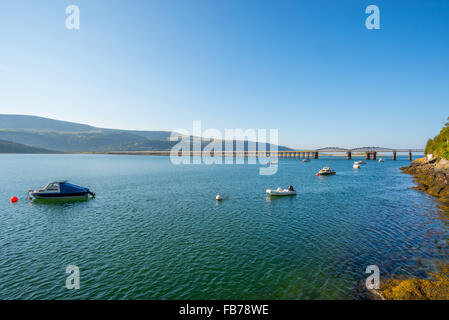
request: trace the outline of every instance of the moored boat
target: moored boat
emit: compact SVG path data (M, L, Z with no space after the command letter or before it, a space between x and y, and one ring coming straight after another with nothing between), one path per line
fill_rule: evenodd
M358 165L365 164L366 164L366 162L359 160L361 161L356 161L355 164L360 164Z
M67 181L54 181L49 183L44 187L34 190L29 190L29 198L37 200L87 200L89 196L95 197L95 193L94 193L87 188L68 183Z
M310 162L310 159L303 159L302 161L303 163Z
M286 189L282 189L281 187L278 187L276 190L268 189L265 191L271 196L289 196L296 195L296 191L292 186L288 186L290 187Z
M337 173L333 170L332 171L329 167L325 167L323 168L319 171L317 175L323 176L334 175Z
M360 169L361 165L360 167L360 163L359 165L356 161L353 165L353 168L356 169Z
M377 161L382 162L384 162L384 160L385 159L381 158Z

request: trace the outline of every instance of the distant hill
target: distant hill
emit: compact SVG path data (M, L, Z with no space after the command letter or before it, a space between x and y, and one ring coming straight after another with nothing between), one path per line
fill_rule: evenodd
M55 151L39 148L37 148L25 145L12 142L3 140L0 140L0 153L28 153L32 154L39 153L46 153L44 154L53 153L60 153Z
M170 150L177 142L169 141L172 131L150 131L128 130L111 129L99 128L88 125L33 116L23 115L10 115L0 114L0 139L37 148L67 152L90 152L121 151ZM279 150L291 150L288 148L279 146ZM206 145L209 141L204 141L202 145ZM245 150L247 145L245 142Z
M171 136L171 131L149 131L129 130L125 130L101 128L88 125L65 121L51 119L42 117L26 115L18 115L0 114L0 129L4 129L16 131L51 131L71 133L90 132L121 133L125 133L143 137L147 139L152 139L156 140L161 139L167 139Z
M78 132L95 131L97 128L87 125L70 122L55 120L36 116L20 115L10 115L0 114L0 128L4 129L21 130L57 131L64 132Z
M152 140L148 140L141 142L132 144L124 145L119 145L111 146L111 149L107 151L118 151L122 150L131 151L159 151L170 150L174 146L182 140L172 142L168 140L158 140L160 141ZM208 145L211 141L207 139L203 139L201 145L201 149ZM278 146L278 151L286 151L292 149L282 146ZM265 148L267 152L275 146L271 144L266 144ZM243 149L248 151L248 142L244 140L243 145ZM237 141L233 139L233 146L234 150L237 150ZM225 143L226 142L222 141L221 146L222 150L225 150ZM191 142L191 150L193 150L192 140Z
M171 135L171 131L149 131L125 130L98 128L88 125L64 121L50 119L36 116L20 115L8 115L0 114L0 139L46 149L58 150L67 152L86 151L109 151L118 146L127 146L152 141L157 144L163 141L167 141Z

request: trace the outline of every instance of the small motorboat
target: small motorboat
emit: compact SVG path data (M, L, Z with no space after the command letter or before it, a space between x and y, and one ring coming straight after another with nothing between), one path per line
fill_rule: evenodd
M294 190L292 186L288 186L290 187L286 189L282 189L281 187L279 187L275 190L269 189L265 190L267 191L265 192L269 194L269 196L291 196L296 195L296 190Z
M223 199L223 198L219 193L216 197L217 202L218 201L222 201Z
M384 162L384 160L385 159L381 158L377 161L382 162Z
M356 161L353 165L353 168L356 169L360 169L361 165L360 167L360 163L359 165Z
M302 161L303 163L310 162L310 159L303 159Z
M357 161L353 164L360 164L358 165L365 164L367 163L363 161Z
M319 171L317 175L323 176L334 175L337 173L333 170L332 171L329 167L325 167L323 168Z
M87 200L89 196L95 197L95 193L94 193L87 188L71 184L66 181L55 181L48 183L45 187L34 190L31 190L28 192L30 199L41 200Z

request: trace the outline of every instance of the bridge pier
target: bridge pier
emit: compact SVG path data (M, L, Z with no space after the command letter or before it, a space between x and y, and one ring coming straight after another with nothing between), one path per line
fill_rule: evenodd
M408 155L408 160L411 161L412 161L412 152L409 152Z
M372 155L372 160L376 160L377 152L373 152Z
M395 150L393 153L393 157L392 158L393 160L397 160L397 153Z
M370 160L371 159L371 155L370 152L366 152L366 157L365 158L366 160Z
M314 152L313 155L313 159L318 159L319 157L319 153L318 152Z
M347 159L350 160L351 160L352 156L352 153L351 152L347 152Z

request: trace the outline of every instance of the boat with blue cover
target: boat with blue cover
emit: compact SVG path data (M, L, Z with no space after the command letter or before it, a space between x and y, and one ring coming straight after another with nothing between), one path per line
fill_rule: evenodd
M29 195L30 199L43 200L87 200L90 196L95 198L95 194L87 188L79 186L69 183L66 181L54 181L49 183L44 187L34 190L29 190Z

